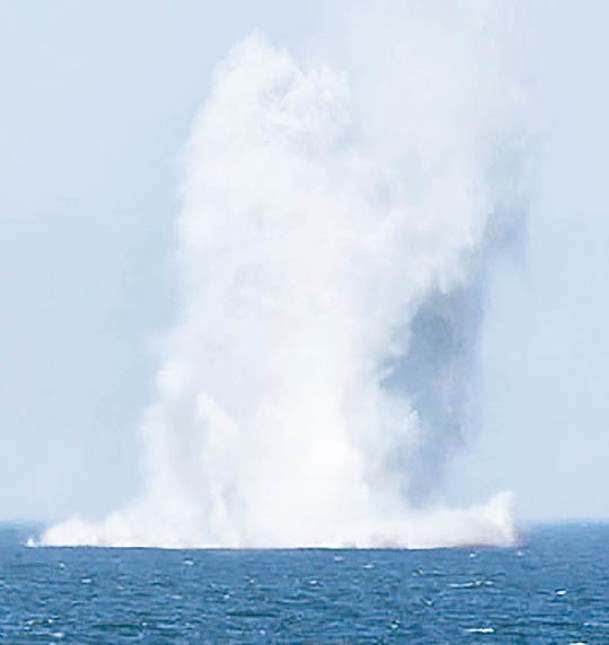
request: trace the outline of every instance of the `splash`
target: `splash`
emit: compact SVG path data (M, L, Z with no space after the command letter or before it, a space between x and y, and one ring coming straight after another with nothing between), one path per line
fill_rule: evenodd
M362 18L364 34L381 46L356 56L345 40L342 65L303 66L256 34L237 46L217 70L212 93L196 119L186 152L183 208L177 223L178 271L181 306L178 325L167 335L165 363L158 374L157 401L146 413L143 425L145 491L141 498L97 524L74 519L50 528L41 539L44 544L198 547L396 546L421 547L482 543L511 544L515 538L510 497L502 494L477 507L451 510L441 504L441 481L447 459L465 440L471 372L482 309L485 266L503 231L509 229L521 195L520 164L523 149L518 101L505 77L490 12L411 2L408 9L389 3L382 18Z

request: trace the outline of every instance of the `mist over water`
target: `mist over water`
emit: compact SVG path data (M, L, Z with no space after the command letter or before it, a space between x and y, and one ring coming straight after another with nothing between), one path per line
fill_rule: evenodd
M74 519L50 528L41 540L47 544L262 547L331 546L430 546L478 543L510 544L515 538L510 495L499 495L476 508L452 509L442 506L442 475L449 457L467 442L476 341L483 314L485 266L518 221L523 198L522 163L525 151L520 100L505 69L499 5L483 3L388 3L352 17L351 30L357 25L358 47L345 35L336 37L342 64L302 64L255 33L237 46L217 68L211 93L197 117L185 153L182 211L177 222L178 287L182 305L165 344L166 358L158 374L156 399L142 421L144 488L141 497L97 524Z

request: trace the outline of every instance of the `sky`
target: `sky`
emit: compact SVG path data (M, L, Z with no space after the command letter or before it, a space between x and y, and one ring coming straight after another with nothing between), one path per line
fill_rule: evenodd
M489 296L490 301L482 342L484 427L470 461L482 481L494 488L515 490L521 514L526 517L545 520L568 517L609 518L609 500L605 494L609 480L607 468L609 416L605 395L609 390L609 269L607 253L609 246L609 185L606 178L609 146L609 94L602 80L602 65L609 52L602 26L609 16L609 8L604 2L533 2L522 15L528 41L523 51L530 100L537 113L538 156L526 242L518 260L496 268Z
M236 41L258 28L274 42L299 51L310 35L324 30L322 2L228 0L220 4L193 0L80 3L76 0L22 3L0 0L0 385L0 520L58 519L76 513L97 517L131 499L138 487L139 454L136 427L151 394L159 339L176 314L173 287L173 223L179 208L180 153L198 109L209 89L213 67ZM603 31L609 8L603 1L573 2L517 3L515 28L523 42L518 63L531 105L531 128L535 134L535 164L528 227L521 248L493 265L480 352L481 429L452 469L454 495L476 499L505 488L516 493L520 515L529 519L609 517L607 446L609 371L605 357L609 348L609 273L604 252L609 240L609 184L604 177L609 147L609 94L602 79L609 50ZM348 4L336 0L333 21Z

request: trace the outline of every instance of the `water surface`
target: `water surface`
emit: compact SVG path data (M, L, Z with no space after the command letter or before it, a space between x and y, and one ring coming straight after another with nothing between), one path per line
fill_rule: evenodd
M520 547L505 549L484 548L417 551L393 550L176 550L84 548L28 548L23 545L27 535L23 527L0 528L0 641L10 643L268 643L359 643L392 642L429 643L609 643L609 525L566 525L531 528Z

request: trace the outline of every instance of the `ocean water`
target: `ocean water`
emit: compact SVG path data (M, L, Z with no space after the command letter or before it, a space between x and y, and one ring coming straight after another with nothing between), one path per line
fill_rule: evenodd
M417 551L397 550L173 550L85 548L28 548L23 545L31 529L4 526L0 530L0 642L8 643L389 643L609 643L609 525L564 525L529 528L520 546L508 549L476 548Z

